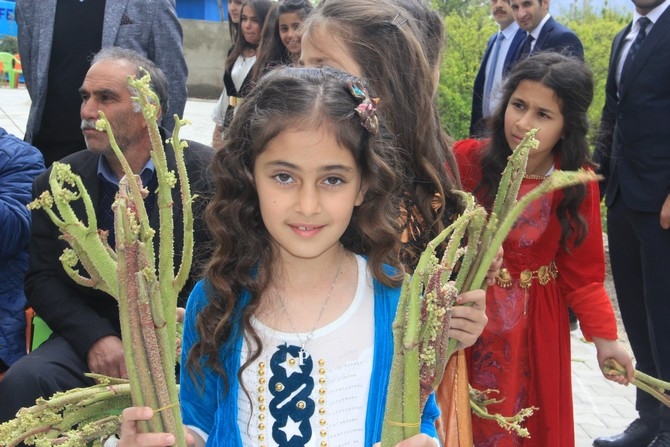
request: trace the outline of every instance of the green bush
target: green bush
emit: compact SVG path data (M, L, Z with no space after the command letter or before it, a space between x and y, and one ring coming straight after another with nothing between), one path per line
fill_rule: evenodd
M5 52L13 54L18 54L18 41L16 36L2 35L0 38L0 52Z
M489 38L497 29L497 24L491 19L489 5L473 2L469 7L454 10L444 18L447 40L442 61L440 82L437 101L443 125L456 140L468 137L474 79ZM621 30L630 18L630 14L607 9L596 13L592 11L572 11L565 17L555 18L576 32L584 46L585 60L593 72L595 85L594 100L589 112L590 126L590 138L592 139L598 126L605 96L605 86L612 40L616 33Z
M443 126L455 140L468 138L471 109L473 84L489 38L497 29L497 25L491 17L488 2L474 1L470 3L454 0L433 0L433 4L441 11L450 10L444 18L447 39L442 59L437 101ZM589 141L593 141L598 127L605 98L605 90L612 40L630 19L630 13L608 9L599 12L572 9L565 17L557 16L557 20L576 32L583 44L586 62L594 74L594 100L589 111L590 128L589 133ZM602 216L603 230L607 229L606 211L603 204Z

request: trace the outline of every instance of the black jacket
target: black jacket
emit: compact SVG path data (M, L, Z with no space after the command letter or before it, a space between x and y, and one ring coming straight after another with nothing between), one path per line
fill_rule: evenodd
M30 245L30 266L26 279L26 295L29 303L54 332L67 339L85 362L90 347L98 340L109 335L120 336L118 306L116 300L104 292L78 285L66 273L59 258L68 244L60 238L60 232L42 209L32 212L32 227ZM203 211L213 191L213 182L208 168L214 153L212 148L189 140L189 146L185 152L185 160L192 193L198 196L193 205L194 219L194 258L189 280L180 294L180 305L184 304L208 254L209 239L203 217ZM101 181L97 175L99 155L87 150L83 150L64 158L61 162L70 164L72 171L80 176L95 207L100 203ZM178 185L173 189L174 237L174 256L175 270L179 267L181 261L183 230L180 193ZM48 188L50 168L36 179L33 185L33 196L37 197ZM170 145L165 145L169 170L176 170L174 151ZM86 217L82 199L71 203L76 213L82 220ZM158 207L154 207L149 217L151 227L158 230ZM160 130L164 141L169 135L166 131ZM100 215L100 210L96 208L96 214ZM158 242L158 234L153 241Z

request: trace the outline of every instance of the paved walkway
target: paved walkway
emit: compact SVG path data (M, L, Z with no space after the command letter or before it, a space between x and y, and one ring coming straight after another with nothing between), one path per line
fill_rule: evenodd
M27 91L22 85L17 89L12 89L5 87L0 87L0 124L7 132L23 138L28 117L31 102ZM181 137L205 144L211 144L212 133L215 125L209 117L216 102L215 100L188 99L184 115L194 124L183 127L180 133Z
M597 364L595 347L583 340L581 331L572 331L572 362L576 443L576 447L590 447L595 437L620 433L637 415L634 409L635 389L632 385L625 387L606 380L602 375ZM0 127L17 136L23 137L30 104L30 99L24 87L18 89L0 88ZM185 117L192 121L192 125L184 127L181 132L182 137L206 144L210 143L214 125L209 117L215 102L211 100L189 99L186 104Z

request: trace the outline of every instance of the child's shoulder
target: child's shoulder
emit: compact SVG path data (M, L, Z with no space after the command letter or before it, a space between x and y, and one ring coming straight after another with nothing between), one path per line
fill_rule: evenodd
M359 274L366 275L373 284L375 294L377 295L381 293L387 294L389 291L400 290L400 286L395 287L386 285L380 279L375 277L373 269L371 269L366 255L355 254L359 270ZM382 264L382 270L383 274L389 277L396 277L400 271L398 268L388 264Z
M454 143L452 149L455 153L465 155L479 152L488 142L490 140L486 139L466 138L468 139L459 140Z
M191 291L187 301L186 308L193 311L198 312L208 304L211 295L215 293L214 289L210 281L206 279L200 279L195 285Z
M470 138L455 142L453 146L453 150L457 163L462 183L465 190L470 192L475 188L482 176L481 169L481 160L484 149L488 143L488 140L483 140Z
M482 153L489 140L470 138L462 140L456 141L453 145L452 150L456 159L459 169L469 166L478 166L482 155Z

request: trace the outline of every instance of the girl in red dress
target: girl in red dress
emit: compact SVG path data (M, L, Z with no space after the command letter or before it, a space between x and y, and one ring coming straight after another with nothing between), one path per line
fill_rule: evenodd
M633 378L632 358L617 340L617 326L610 299L604 287L605 268L598 185L590 183L547 194L533 202L521 215L504 243L504 261L495 285L487 289L487 309L488 323L482 335L469 351L470 384L478 390L499 390L492 397L503 401L489 406L489 412L511 416L523 408L534 407L538 408L526 422L531 438L522 438L501 428L495 421L472 417L475 446L574 447L574 429L572 401L570 339L568 305L577 313L585 339L595 342L600 368L606 358L614 358L626 367L627 377L607 377L624 384ZM544 53L527 59L517 65L506 82L500 107L490 120L491 140L470 140L459 141L454 146L464 189L472 191L482 204L491 208L508 157L529 130L538 128L539 149L531 150L519 197L538 185L555 169L572 170L593 167L586 137L588 128L587 111L593 96L593 84L591 72L583 62L555 53Z

